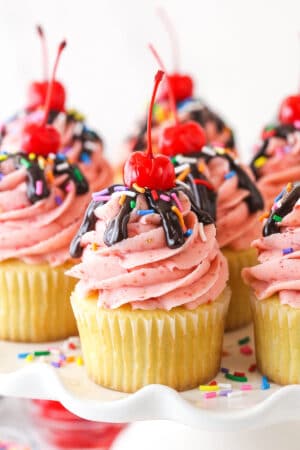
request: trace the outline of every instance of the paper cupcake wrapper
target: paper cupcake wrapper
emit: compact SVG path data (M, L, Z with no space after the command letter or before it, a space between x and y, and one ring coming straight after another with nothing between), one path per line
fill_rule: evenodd
M257 254L256 250L252 248L245 250L231 250L227 248L223 248L222 251L228 262L229 272L229 281L228 283L231 289L232 294L226 319L225 330L230 331L235 330L249 324L252 320L252 316L250 304L251 288L245 284L241 276L241 272L244 267L250 267L257 264Z
M291 384L300 384L300 309L294 308L287 305L282 305L277 295L271 297L265 300L259 300L252 294L251 303L253 313L257 366L261 373L269 378L268 379L282 385Z
M30 265L19 261L13 260L0 263L0 339L23 342L43 342L62 339L78 333L76 323L70 303L70 295L77 281L65 275L65 271L72 265L68 263L54 268L46 264L38 264Z
M116 390L127 392L133 392L146 385L155 383L167 385L180 391L193 388L212 379L219 371L225 319L231 292L226 288L221 296L215 301L191 311L181 308L176 308L171 311L157 310L151 311L133 310L128 306L113 310L109 310L97 307L97 298L86 298L80 299L76 294L72 294L72 304L79 330L85 364L90 378L100 385Z

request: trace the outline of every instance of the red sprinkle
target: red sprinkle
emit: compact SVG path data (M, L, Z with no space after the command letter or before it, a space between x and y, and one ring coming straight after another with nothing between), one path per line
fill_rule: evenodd
M158 194L156 190L151 190L151 195L154 201L157 201L158 199Z
M243 372L234 371L234 376L240 377L244 377L247 375Z
M75 344L72 342L71 341L68 345L69 349L75 350L77 348Z
M205 180L199 179L194 179L194 183L199 185L203 185L207 187L208 189L213 190L214 190L214 186L213 188L212 184Z
M255 372L256 371L256 367L257 367L255 363L253 363L248 369L249 372Z
M209 385L210 386L216 386L217 384L218 383L214 380L210 382Z
M253 350L249 345L245 345L240 347L240 352L244 355L249 356L253 354Z

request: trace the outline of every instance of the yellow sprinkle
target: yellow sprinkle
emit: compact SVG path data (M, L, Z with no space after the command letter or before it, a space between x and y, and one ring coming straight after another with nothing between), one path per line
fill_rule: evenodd
M25 357L27 358L25 358L27 362L32 362L34 359L34 355L32 354L30 354Z
M186 230L186 227L184 221L182 213L180 211L177 206L173 205L171 209L172 209L172 210L177 216L179 220L180 225L185 233Z
M181 172L179 176L176 179L176 181L184 181L184 180L190 172L190 168L186 168L183 172Z
M197 167L199 172L202 173L205 171L205 164L202 162L200 162Z
M289 182L286 187L286 191L289 192L291 192L293 186L291 182Z
M67 114L73 116L75 120L79 121L83 121L85 120L85 116L81 113L75 109L71 109L67 111Z
M200 391L204 391L208 392L219 391L220 389L221 388L217 385L200 385L199 388Z
M91 244L91 247L93 251L97 251L98 249L98 244L94 242Z
M268 218L269 214L270 213L266 212L264 213L259 217L259 221L261 222L265 219Z
M78 356L76 359L76 363L78 366L82 366L84 364L83 359L81 356Z
M126 195L122 194L119 200L119 205L121 205L121 207L124 203L126 199Z
M37 156L33 153L29 153L29 158L30 160L34 160L36 157Z
M5 161L7 159L7 155L3 154L4 155L0 155L0 161Z
M225 153L225 149L221 147L215 147L215 151L216 149L217 154L222 155L226 154Z
M68 356L66 359L67 363L71 363L75 361L75 356Z
M266 162L267 161L267 157L263 156L261 156L254 161L254 166L257 168L261 168Z
M150 244L151 242L152 244L153 239L152 238L148 238L147 240L146 238L146 243Z
M39 156L38 159L38 163L41 169L44 169L45 165L45 159L43 157Z
M145 189L137 185L137 183L133 183L132 187L138 192L141 193L145 193Z

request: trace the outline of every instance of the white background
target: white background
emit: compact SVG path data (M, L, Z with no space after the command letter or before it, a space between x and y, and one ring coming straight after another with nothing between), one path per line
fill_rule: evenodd
M90 124L97 128L106 140L108 156L117 160L121 141L130 130L142 111L151 93L153 75L157 67L146 46L148 41L152 41L162 55L168 68L172 70L172 59L168 37L155 13L156 6L165 6L177 29L180 41L181 69L194 75L197 86L197 92L226 117L229 123L235 128L241 153L249 159L251 148L262 126L274 117L280 100L286 95L297 92L300 69L300 47L298 35L300 28L300 0L294 0L154 0L0 0L0 44L1 48L0 119L8 116L24 105L27 82L42 77L40 46L34 30L34 24L41 23L46 29L53 58L58 41L65 36L69 42L59 69L59 78L65 82L68 90L68 105L82 110L88 117Z

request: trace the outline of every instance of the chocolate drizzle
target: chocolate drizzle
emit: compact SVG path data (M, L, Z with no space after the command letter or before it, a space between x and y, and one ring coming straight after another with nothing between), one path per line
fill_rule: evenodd
M157 196L153 196L153 191L146 189L144 195L130 188L126 188L122 185L114 185L107 189L107 194L104 195L105 200L95 201L94 199L90 204L87 210L82 223L70 246L70 253L72 257L78 258L82 255L83 249L81 245L82 236L87 232L95 229L96 219L94 212L97 207L105 204L113 193L123 189L137 195L143 195L149 208L154 210L154 212L160 215L163 229L165 234L167 245L171 248L177 248L183 245L185 240L185 235L177 215L172 209L172 206L176 206L172 198L172 194L178 194L182 192L191 200L191 209L197 216L199 221L205 225L213 223L213 220L207 212L202 210L196 205L191 192L186 186L177 186L168 191L156 191ZM132 206L133 197L128 195L125 200L116 216L108 222L104 235L104 242L107 246L111 246L127 238L128 237L127 226L129 221L130 215L137 213L134 210L135 206ZM161 194L170 197L169 201L162 199Z
M282 197L278 200L281 204L275 209L273 209L264 226L263 231L263 236L265 237L280 232L280 228L278 225L286 215L288 215L293 209L300 197L300 183L299 182L292 184L292 188L289 192L285 189L282 193Z
M270 140L273 137L284 139L288 140L288 135L294 132L295 128L291 125L279 125L271 128L266 126L264 133L266 133L266 137L263 141L260 147L252 159L250 163L250 167L252 171L256 178L256 179L260 179L260 174L259 167L256 166L256 162L259 158L263 157L268 158L272 157L267 152Z
M83 195L89 191L89 185L87 180L80 170L77 165L69 163L64 155L58 154L55 158L53 171L54 175L67 175L67 179L63 182L62 187L65 189L71 179L74 183L76 188L76 195Z

